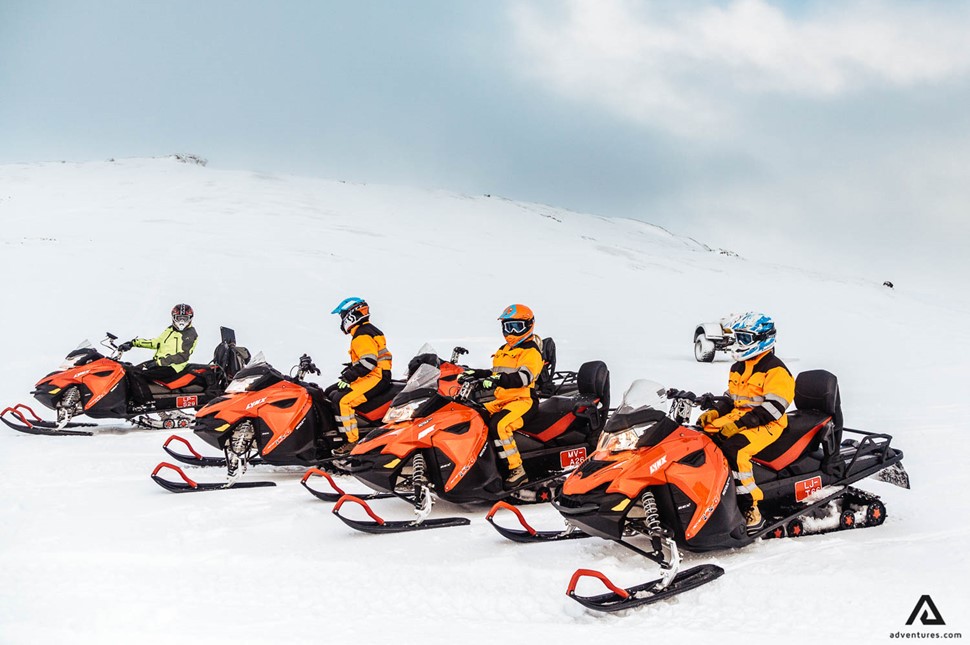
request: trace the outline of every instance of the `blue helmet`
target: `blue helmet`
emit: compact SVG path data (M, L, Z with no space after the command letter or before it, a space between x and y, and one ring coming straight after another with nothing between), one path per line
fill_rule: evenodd
M735 343L731 352L732 358L737 361L743 361L767 352L774 347L776 339L776 329L773 319L765 314L754 312L748 312L736 318L730 326L735 338Z
M345 334L349 334L352 328L369 320L369 306L363 299L356 297L349 297L340 302L331 312L333 314L339 314L341 321L340 325L341 329Z

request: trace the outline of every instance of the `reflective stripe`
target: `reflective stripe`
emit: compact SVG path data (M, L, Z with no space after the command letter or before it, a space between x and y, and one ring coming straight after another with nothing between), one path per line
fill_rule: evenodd
M765 402L765 397L759 396L754 396L750 397L736 394L729 394L736 404L742 404L740 405L749 404L745 407L753 407L754 404L759 404Z
M760 407L766 410L773 419L777 420L781 418L785 411L778 409L778 404L773 401L768 401L763 403Z
M354 420L356 416L352 414L353 415L343 416L335 416L334 418L339 422Z
M510 367L498 366L500 367L493 367L492 370L493 373L501 374L504 373L513 373L518 371L518 368Z
M507 458L519 454L518 450L515 448L506 451L502 451L497 454L501 458Z
M736 492L739 494L749 494L758 488L753 479L750 484L742 486L736 488Z
M504 440L500 439L495 440L494 442L497 447L505 446L514 445L514 439L510 437L510 438Z
M765 395L764 400L777 403L781 405L783 410L785 410L790 406L790 402L778 395L770 393Z
M372 370L377 367L378 361L377 357L373 355L365 355L358 360L358 364L362 365L369 370Z
M377 356L379 358L385 357L390 357L393 355L385 348L381 348L383 349L380 349Z

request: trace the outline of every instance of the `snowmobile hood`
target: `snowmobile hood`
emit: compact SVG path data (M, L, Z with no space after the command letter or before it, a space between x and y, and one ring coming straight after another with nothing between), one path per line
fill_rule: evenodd
M451 402L428 416L388 426L377 436L360 441L350 454L358 457L378 450L382 454L390 454L405 462L417 451L433 448L441 451L456 467L445 484L445 492L451 491L471 469L485 445L487 437L487 426L480 413L474 409L456 402Z
M595 490L605 486L605 494L620 494L631 500L637 499L647 487L670 484L676 486L695 503L697 509L685 533L690 540L702 527L720 501L724 488L729 482L730 468L722 454L704 433L681 427L655 445L617 453L598 450L564 481L561 494L575 499L593 495L600 496Z
M86 386L91 393L91 397L84 400L84 406L86 410L91 408L118 385L125 375L125 367L120 363L109 358L101 357L96 360L63 370L49 374L36 383L35 390L48 389L47 395L57 395L63 389L72 385L80 384Z

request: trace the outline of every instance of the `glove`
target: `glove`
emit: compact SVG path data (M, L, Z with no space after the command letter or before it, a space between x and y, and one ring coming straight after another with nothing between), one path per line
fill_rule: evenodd
M733 422L729 422L720 428L720 434L726 438L730 438L742 430Z
M483 389L488 390L498 387L507 387L507 374L489 374L481 383Z
M709 425L716 419L720 416L717 410L711 409L704 412L698 417L697 421L697 425L703 428L704 427Z
M132 349L133 347L133 341L127 341L118 346L118 350L122 352L126 352Z
M312 363L312 359L309 355L305 354L300 357L300 361L299 365L300 369L307 373L311 373L315 374L320 375L320 370Z
M460 383L486 377L492 373L488 370L478 369L467 369L457 376L457 381Z
M350 383L342 379L340 379L337 383L337 388L340 389L346 389L350 387Z

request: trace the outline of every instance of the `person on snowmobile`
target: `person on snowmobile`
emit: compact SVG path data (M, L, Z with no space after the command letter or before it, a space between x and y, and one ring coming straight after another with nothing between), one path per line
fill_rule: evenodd
M499 450L498 457L507 460L508 473L506 479L507 486L511 488L523 485L528 481L514 437L514 431L522 428L537 410L538 400L535 388L536 381L543 369L544 361L534 333L534 314L530 308L522 304L513 304L506 308L499 317L506 342L493 356L493 366L491 370L466 370L461 376L461 380L482 378L481 385L485 390L495 389L495 399L484 405L490 414L489 428Z
M132 394L135 402L142 405L149 403L152 399L148 383L152 381L171 381L184 370L197 344L198 335L192 324L194 313L192 307L187 304L181 303L174 306L171 312L172 324L153 339L136 338L121 344L118 348L123 352L136 347L156 350L153 358L137 366L137 370L129 371Z
M764 497L753 476L752 457L779 438L788 423L786 412L794 397L795 382L791 373L774 352L776 330L772 318L760 313L748 312L735 320L731 325L736 341L731 353L736 362L731 367L725 400L714 408L701 414L697 424L709 433L719 433L725 440L719 443L734 471L737 487L739 506L744 513L749 534L764 528L764 521L757 505Z
M332 314L339 314L341 331L352 337L349 352L351 360L344 369L338 381L326 389L326 393L334 403L338 413L335 417L338 425L346 435L347 443L333 451L337 455L344 455L350 452L358 440L359 436L355 409L370 399L387 391L391 386L392 355L388 350L383 332L369 322L369 306L362 298L351 297L343 300L333 309Z

